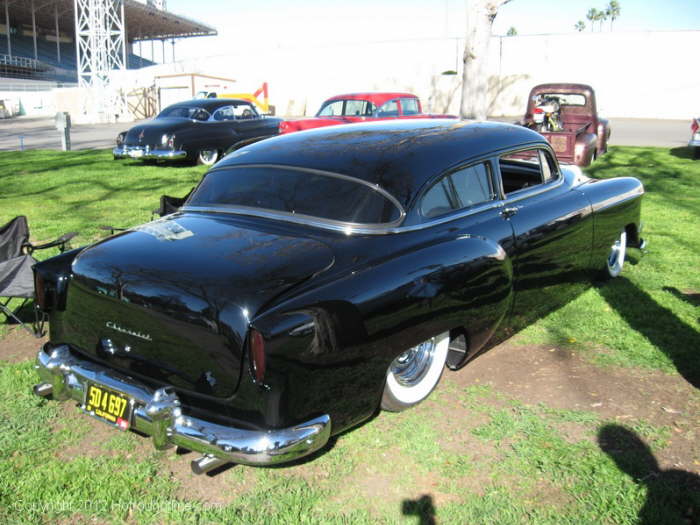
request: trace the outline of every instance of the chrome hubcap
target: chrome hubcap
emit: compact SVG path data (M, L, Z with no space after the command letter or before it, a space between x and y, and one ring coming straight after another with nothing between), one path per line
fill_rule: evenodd
M428 371L433 360L436 346L434 337L431 339L411 348L400 355L393 361L390 367L390 371L400 385L409 387L418 384L423 378Z
M201 161L205 164L212 164L216 159L217 155L217 151L215 150L202 150L200 153L200 157Z

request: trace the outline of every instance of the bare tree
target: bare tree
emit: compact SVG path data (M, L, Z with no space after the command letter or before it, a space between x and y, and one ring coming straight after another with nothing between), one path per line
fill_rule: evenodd
M461 118L486 119L488 80L485 67L488 57L488 51L493 22L497 14L499 7L512 0L467 0L467 24L466 41L463 59L463 71L462 94L460 113Z

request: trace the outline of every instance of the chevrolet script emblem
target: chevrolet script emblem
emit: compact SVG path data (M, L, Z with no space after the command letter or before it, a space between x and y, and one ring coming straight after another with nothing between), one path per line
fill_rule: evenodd
M152 338L150 334L148 334L136 331L133 331L123 327L116 323L108 320L105 324L109 328L118 332L136 337L146 341L152 341Z

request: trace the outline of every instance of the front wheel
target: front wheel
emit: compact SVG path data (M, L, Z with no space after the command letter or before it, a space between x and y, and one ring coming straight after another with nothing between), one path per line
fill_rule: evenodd
M196 160L197 165L205 165L209 166L215 164L218 159L219 155L218 150L214 149L203 149L198 152Z
M381 408L388 411L399 412L416 405L428 397L438 383L445 365L449 348L449 332L446 332L412 347L401 354L391 363L387 372L386 381L381 403Z
M627 245L626 236L627 238L626 231L623 230L618 238L612 246L606 262L607 277L612 278L618 277L622 271L624 264L626 253L626 243Z

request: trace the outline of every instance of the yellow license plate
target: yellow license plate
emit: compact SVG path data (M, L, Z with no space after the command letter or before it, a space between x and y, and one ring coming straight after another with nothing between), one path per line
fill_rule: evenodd
M127 430L130 426L132 406L130 398L123 393L107 388L90 383L88 383L87 388L84 406L85 411L94 416L116 426L122 430Z

